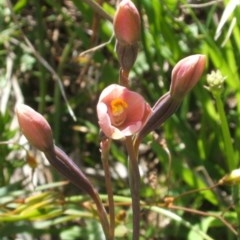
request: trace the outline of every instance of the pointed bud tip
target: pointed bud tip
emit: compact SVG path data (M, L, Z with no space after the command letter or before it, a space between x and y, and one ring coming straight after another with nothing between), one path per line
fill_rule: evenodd
M206 56L201 54L195 54L197 55L192 55L185 58L184 58L177 63L173 69L172 74L171 80L170 93L172 97L182 99L197 83L202 75L203 72L206 64Z
M49 149L53 149L53 140L51 127L43 116L30 107L26 105L22 104L18 104L15 108L15 110L19 124L21 130L23 134L32 145L41 151L45 152L49 150Z
M140 35L140 16L138 11L136 7L132 1L128 0L124 0L122 1L121 1L114 16L114 21L113 23L115 35L117 40L122 44L132 45L137 43L139 41Z

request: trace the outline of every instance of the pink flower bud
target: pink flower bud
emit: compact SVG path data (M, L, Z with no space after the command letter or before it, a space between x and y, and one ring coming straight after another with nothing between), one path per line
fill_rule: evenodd
M23 134L31 144L39 150L45 152L53 149L53 142L52 131L50 126L44 117L33 109L28 106L23 104L18 104L20 105L17 105L15 110L16 112L20 128Z
M116 84L112 84L103 90L99 98L97 106L97 113L100 127L104 134L108 137L114 139L120 139L126 136L130 136L138 132L141 128L145 122L147 118L151 112L151 108L145 101L143 97L137 93L129 90L125 87Z
M200 78L204 70L206 62L206 58L205 55L195 54L197 55L192 55L185 58L181 60L177 63L173 69L172 73L170 91L170 95L174 98L181 99L196 85Z
M132 45L137 43L140 37L140 18L139 13L136 7L132 1L128 0L122 0L119 5L115 14L113 23L114 27L114 30L116 38L121 44Z

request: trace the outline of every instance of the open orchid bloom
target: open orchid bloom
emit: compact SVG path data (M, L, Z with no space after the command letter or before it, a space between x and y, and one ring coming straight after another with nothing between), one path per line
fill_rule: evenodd
M100 127L104 134L108 137L114 139L120 139L129 136L133 135L139 131L145 122L147 118L151 113L151 109L142 96L135 92L131 91L125 87L116 84L112 84L103 90L99 98L97 106L97 113Z
M22 132L29 142L35 147L41 151L45 152L53 149L53 140L52 131L50 126L44 117L29 106L22 104L18 104L20 105L17 105L15 110L16 112L20 128Z

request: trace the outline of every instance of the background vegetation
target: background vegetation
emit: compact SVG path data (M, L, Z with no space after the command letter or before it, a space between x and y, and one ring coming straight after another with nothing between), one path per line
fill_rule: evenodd
M81 56L80 53L107 41L111 38L113 31L111 22L98 16L88 4L75 0L52 1L48 0L25 0L11 1L0 0L0 179L0 239L103 239L102 234L91 201L50 168L41 155L29 146L19 132L14 113L14 107L17 102L24 102L40 112L46 117L53 129L55 141L78 163L105 198L105 189L99 150L98 127L95 107L101 90L111 83L117 82L119 67L114 49L114 39L104 47ZM178 112L153 134L147 137L141 147L141 160L140 165L142 176L141 199L147 203L142 211L142 239L237 239L238 215L240 206L238 186L218 186L209 190L199 190L212 186L232 170L239 167L240 131L240 78L239 70L240 50L240 9L236 0L231 1L136 0L135 3L140 12L142 20L141 46L137 61L131 74L132 88L141 93L151 105L169 88L172 67L183 57L196 53L207 54L208 62L205 74L198 85L185 99ZM131 221L130 196L127 178L125 149L116 141L111 149L112 157L111 161L118 226L116 232L117 239L130 239ZM223 124L214 98L206 88L206 74L218 69L226 78L221 96L225 118L233 141L226 144L223 134ZM115 1L97 0L109 15L113 16L116 5ZM76 122L70 113L59 86L60 79L68 101L76 117ZM234 148L230 159L227 153L229 148Z

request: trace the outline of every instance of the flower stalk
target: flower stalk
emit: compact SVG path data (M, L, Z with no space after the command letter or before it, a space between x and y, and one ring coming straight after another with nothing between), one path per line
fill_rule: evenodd
M120 68L119 75L119 84L127 88L129 88L129 71L123 70L125 69Z
M109 163L109 150L111 142L111 140L107 138L106 138L101 141L100 145L101 157L104 171L105 175L105 182L107 193L108 198L109 216L109 238L113 240L114 239L115 225L115 209L114 205L113 192L111 178Z
M132 202L133 222L133 229L132 240L138 240L140 235L140 176L138 164L138 157L133 145L133 141L131 137L126 137L125 140L125 144L127 149L128 155L128 160L129 178L129 182L131 194Z
M77 187L87 193L92 199L95 202L99 218L101 223L107 240L113 240L110 233L110 229L109 225L108 216L99 196L96 190L93 186L89 180L75 163L70 159L68 155L53 143L52 131L50 126L46 120L42 115L31 108L25 105L21 104L16 107L16 112L19 124L23 134L31 144L39 150L43 152L50 163L54 168L69 180Z
M207 81L208 85L207 88L212 94L216 102L216 106L219 114L220 125L223 137L224 145L226 153L227 165L229 171L232 171L235 167L236 169L237 165L234 160L235 160L235 156L230 131L228 125L228 123L225 112L224 107L221 96L223 90L225 79L218 70L217 72L213 72L212 73L207 75Z
M88 179L78 167L69 157L65 152L58 147L54 145L54 151L48 151L44 153L46 157L53 167L64 176L69 180L77 187L87 193L92 199L96 205L98 215L104 231L105 235L108 240L112 240L109 233L109 224L107 215L106 211L96 190Z

